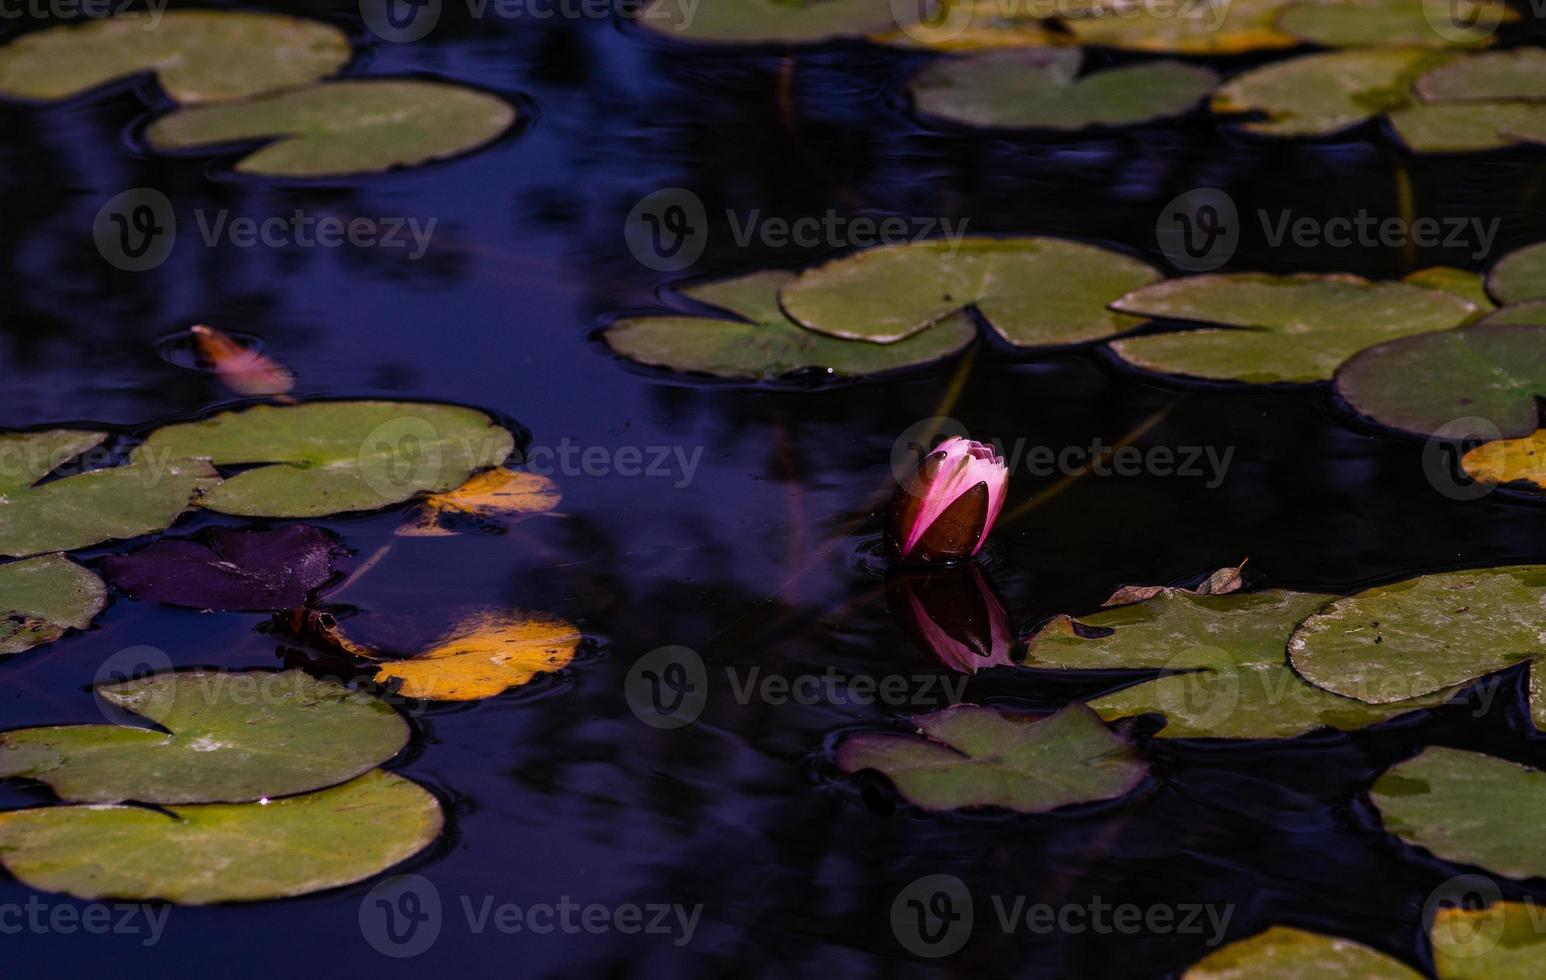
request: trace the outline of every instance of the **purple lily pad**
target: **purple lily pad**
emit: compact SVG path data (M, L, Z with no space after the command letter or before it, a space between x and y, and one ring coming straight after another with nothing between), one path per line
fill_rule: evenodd
M346 553L341 543L328 531L308 525L291 525L269 530L243 531L215 528L199 538L164 539L128 555L105 559L106 577L119 589L135 598L200 609L234 611L277 611L303 605L311 592L328 583L337 572L336 563Z

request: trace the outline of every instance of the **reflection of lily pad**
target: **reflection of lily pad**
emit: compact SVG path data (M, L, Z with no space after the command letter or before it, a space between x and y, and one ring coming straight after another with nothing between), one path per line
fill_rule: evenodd
M1358 351L1386 340L1453 327L1480 311L1462 296L1397 282L1374 282L1347 275L1276 276L1241 273L1194 276L1155 283L1124 296L1111 305L1117 310L1152 317L1217 324L1234 329L1207 329L1144 335L1112 341L1111 347L1123 360L1143 369L1202 378L1257 383L1311 382L1329 379L1339 364Z
M1316 53L1266 65L1229 80L1213 96L1213 110L1218 113L1263 113L1266 119L1241 121L1239 125L1250 132L1276 136L1326 136L1349 129L1381 114L1411 104L1410 84L1425 70L1443 62L1445 55L1419 50L1373 49Z
M128 800L147 803L243 802L306 792L344 782L393 757L406 743L409 729L399 714L386 703L333 682L317 680L300 671L263 672L194 671L162 674L98 687L95 692L104 701L149 719L165 731L117 725L74 725L21 729L0 735L0 776L27 776L48 783L64 800L110 804Z
M1531 485L1535 489L1546 490L1546 430L1538 430L1525 437L1487 442L1468 450L1461 459L1461 467L1472 479L1484 484L1499 485L1520 483Z
M1283 926L1274 926L1254 936L1233 942L1214 951L1188 969L1181 980L1350 980L1420 980L1421 974L1379 951L1351 940Z
M69 430L0 434L0 555L21 556L83 548L109 540L130 538L168 528L193 502L197 494L218 483L218 474L206 463L172 452L148 454L123 465L101 468L42 483L36 482L63 464L101 444L104 434Z
M1293 0L1202 0L1171 5L1133 2L1129 0L1112 0L1095 4L1090 13L1065 18L1065 25L1079 43L1134 51L1196 55L1224 55L1297 46L1302 41L1276 27L1275 20L1279 10Z
M782 289L780 296L785 312L808 328L838 337L889 343L906 338L967 307L972 307L1008 342L1020 348L1074 344L1112 336L1141 324L1142 320L1111 312L1106 305L1127 292L1159 278L1159 273L1143 262L1094 246L1051 238L967 238L955 243L939 240L873 248L810 269Z
M456 85L418 80L363 79L331 82L264 95L242 101L183 109L157 119L145 130L145 139L157 150L184 150L239 142L270 141L263 147L236 163L237 171L261 175L307 178L371 173L423 164L469 151L496 138L513 124L517 114L508 102L486 93Z
M1133 125L1188 112L1213 89L1219 79L1208 69L1172 61L1156 61L1106 70L1076 79L1083 56L1077 48L998 51L936 61L915 77L911 88L919 110L925 114L969 125L1077 130L1089 127Z
M304 604L310 592L328 582L335 575L335 561L346 552L338 540L324 529L302 525L293 525L267 530L210 529L203 542L187 539L162 539L129 555L107 557L104 571L116 587L135 598L207 610L284 610Z
M439 834L444 820L436 798L412 782L387 772L372 771L350 782L318 792L257 803L174 806L164 811L128 806L59 806L0 812L0 862L21 881L33 888L89 899L158 899L189 905L282 898L315 892L363 880L404 860L428 846Z
M95 574L59 555L48 555L0 565L0 654L16 653L59 640L69 629L85 629L106 604L106 587Z
M1380 424L1417 435L1433 435L1443 431L1454 437L1515 438L1533 434L1539 423L1538 397L1546 397L1546 326L1507 324L1510 308L1505 306L1483 322L1469 327L1409 337L1372 347L1352 358L1336 372L1336 390L1352 409ZM1467 419L1479 419L1472 432L1455 431L1455 424Z
M511 434L483 413L458 406L411 402L342 401L280 406L259 406L158 429L135 451L136 458L162 455L203 457L220 466L253 465L205 494L200 503L211 510L248 516L313 517L345 512L373 510L399 503L421 492L445 492L462 484L473 473L503 461L514 447Z
M743 319L697 316L645 316L618 320L603 333L613 351L640 363L742 379L772 379L798 370L817 369L840 375L865 375L929 363L955 354L970 344L977 332L969 315L948 316L933 327L899 342L884 345L834 338L805 328L785 315L778 305L778 290L796 277L792 273L772 270L687 288L682 293L695 301L727 310Z
M1456 16L1451 0L1323 0L1319 2L1296 3L1284 9L1277 21L1279 28L1304 40L1328 47L1389 47L1434 48L1487 45L1493 41L1497 26L1506 19L1518 19L1501 0L1468 0L1465 19Z
M1546 962L1546 932L1541 929L1541 911L1535 902L1497 902L1480 909L1448 907L1438 909L1429 928L1429 937L1433 948L1435 971L1442 980L1529 980L1541 976Z
M1467 684L1524 661L1531 662L1531 711L1536 726L1546 730L1546 693L1537 659L1546 653L1540 622L1546 599L1546 566L1514 566L1427 575L1369 589L1334 601L1300 624L1289 643L1291 663L1302 677L1321 688L1373 704L1385 704Z
M1430 747L1414 758L1395 765L1380 776L1369 793L1387 830L1409 843L1422 847L1445 861L1478 866L1513 879L1546 876L1546 847L1541 847L1538 830L1540 814L1546 810L1546 772L1478 753L1442 747Z
M1489 272L1487 280L1488 289L1501 303L1510 304L1546 299L1546 242L1540 242L1511 252L1498 261Z
M1028 813L1043 813L1070 805L1114 799L1132 791L1145 778L1146 766L1125 740L1109 730L1095 715L1078 704L1040 719L1012 716L988 707L963 704L912 719L921 735L859 734L848 736L837 749L837 765L848 774L874 768L888 777L904 798L923 809L938 810L996 806Z
M571 661L582 637L578 629L563 619L540 613L528 613L517 610L490 610L457 623L425 651L408 658L380 661L375 678L378 683L401 682L398 692L403 697L445 701L477 700L496 696L506 690L529 683L540 673L554 673Z
M200 10L177 10L163 12L156 22L146 12L88 21L25 34L0 48L0 95L43 100L68 98L114 80L154 71L165 93L182 104L243 97L304 84L331 74L348 62L351 47L345 33L325 23L274 14Z
M844 37L856 37L898 29L895 10L908 10L910 4L893 4L892 0L715 0L711 3L685 4L680 0L653 0L636 17L641 24L665 36L687 41L753 44L784 42L811 43Z
M1150 713L1164 714L1166 722L1160 736L1195 738L1289 738L1322 728L1357 729L1445 701L1447 693L1397 706L1374 706L1321 690L1298 679L1286 662L1285 643L1298 623L1333 598L1325 595L1277 591L1200 596L1179 589L1165 589L1148 600L1079 617L1077 625L1065 616L1055 619L1031 638L1024 662L1025 667L1123 671L1164 670L1174 672L1092 699L1090 707L1108 720Z

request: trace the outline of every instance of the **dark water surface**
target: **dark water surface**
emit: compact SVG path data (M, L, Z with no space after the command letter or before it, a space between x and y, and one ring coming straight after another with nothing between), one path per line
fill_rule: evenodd
M1249 228L1231 268L1396 275L1433 263L1478 268L1541 236L1545 169L1538 151L1415 160L1368 126L1344 141L1307 145L1253 142L1199 118L1092 140L994 135L920 126L900 93L918 57L856 45L783 53L690 50L604 21L474 21L453 3L428 42L363 46L351 73L428 73L515 97L527 112L519 134L451 164L334 186L288 187L226 177L204 157L156 158L134 148L146 106L132 85L50 108L0 107L2 426L89 424L136 430L236 403L209 377L162 358L161 340L198 321L257 336L300 376L298 395L450 400L519 421L536 447L668 447L700 462L664 477L560 474L564 516L528 521L513 533L401 542L346 598L364 607L425 610L488 602L550 610L579 624L590 639L569 669L489 702L416 709L413 750L389 766L438 792L450 814L445 838L404 868L432 880L445 906L439 941L417 959L385 958L363 937L358 916L372 882L280 903L171 909L161 938L25 930L0 940L4 976L833 976L1170 976L1208 952L1213 935L1004 934L988 897L1059 903L1206 903L1229 910L1226 941L1282 923L1348 935L1423 968L1422 903L1456 869L1413 854L1381 831L1364 794L1375 773L1428 744L1457 745L1546 766L1546 743L1530 732L1516 675L1485 713L1457 705L1362 733L1265 744L1145 742L1156 778L1132 800L1063 817L925 815L835 771L829 748L845 730L903 728L906 710L859 704L740 704L725 673L952 676L911 646L885 605L871 513L897 433L937 411L958 363L864 385L752 389L690 382L618 363L593 336L610 314L662 308L666 280L629 255L622 221L644 194L676 185L698 193L711 214L711 239L694 278L812 262L827 251L738 246L724 215L898 214L968 219L971 231L1071 236L1121 248L1160 264L1153 221L1167 200L1195 186L1224 188L1244 211L1397 215L1405 182L1417 214L1502 219L1492 256L1460 250L1275 249ZM998 529L988 565L1022 633L1057 612L1088 612L1119 583L1184 581L1249 555L1252 584L1337 592L1434 569L1546 560L1542 508L1506 495L1451 501L1424 479L1421 447L1349 423L1324 388L1248 390L1170 386L1121 370L1095 351L1020 361L988 348L977 352L951 415L981 437L1059 448L1113 442L1163 411L1137 445L1233 449L1224 478L1088 476ZM125 647L155 645L178 666L275 667L294 659L254 614L204 614L117 599L92 631L0 664L0 728L99 720L87 686L102 664ZM428 253L203 245L195 212L263 216L308 213L437 219ZM655 935L475 932L464 911L492 903L702 904L691 943ZM978 926L963 952L938 963L911 957L891 932L891 900L913 879L940 872L963 878L978 900ZM106 198L131 187L159 188L176 204L181 230L171 259L150 273L116 272L93 249L91 221ZM642 725L624 699L624 678L636 658L670 643L695 648L709 665L709 704L697 723L673 731ZM968 699L1046 709L1114 686L1111 678L983 675L970 681ZM327 521L362 557L389 540L399 513ZM1009 511L1057 482L1020 473L1011 482ZM46 789L5 784L0 808L48 802ZM352 4L306 6L360 33ZM35 892L6 878L0 902L25 904ZM177 533L235 519L197 515ZM787 112L779 104L780 72L792 72Z

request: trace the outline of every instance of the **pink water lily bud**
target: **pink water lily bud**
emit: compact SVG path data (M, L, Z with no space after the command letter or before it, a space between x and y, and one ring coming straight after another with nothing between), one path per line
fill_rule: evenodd
M902 482L888 510L887 541L891 555L905 561L943 562L960 560L977 554L995 523L1005 500L1008 478L1007 466L990 446L956 436L943 441L920 461L917 471Z
M970 675L991 666L1016 666L1012 656L1017 641L1005 605L980 565L974 563L934 572L891 570L886 579L888 603L894 615L914 644L948 668Z

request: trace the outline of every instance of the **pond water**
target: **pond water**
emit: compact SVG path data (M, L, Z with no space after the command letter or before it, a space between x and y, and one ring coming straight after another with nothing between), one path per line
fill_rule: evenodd
M1351 424L1324 386L1257 389L1168 384L1122 369L1097 349L1028 359L999 349L866 384L730 387L625 365L595 337L612 315L684 304L661 290L674 281L814 263L832 250L738 243L727 211L739 216L905 215L967 221L971 233L1043 234L1088 240L1163 264L1154 219L1166 202L1194 186L1224 189L1245 214L1414 213L1500 221L1494 250L1274 247L1249 223L1231 268L1393 276L1438 263L1474 269L1540 236L1546 177L1538 151L1415 158L1366 127L1339 141L1266 144L1198 118L1085 139L921 126L901 93L920 56L843 43L798 52L691 49L609 21L475 19L450 3L431 41L369 44L352 4L328 2L305 11L348 27L362 43L353 71L430 74L510 96L525 114L517 133L460 160L385 177L301 187L223 177L205 156L159 157L138 150L147 82L47 108L0 105L3 427L80 424L137 431L238 403L209 376L163 355L163 341L197 321L256 338L298 375L297 396L446 400L484 409L525 429L528 458L560 460L561 515L528 520L509 533L399 541L339 602L420 610L495 603L548 610L579 624L588 639L568 669L498 698L461 705L412 705L413 746L388 766L437 792L449 815L443 839L399 870L432 881L443 907L438 941L416 958L385 957L359 925L373 881L277 903L169 908L161 934L28 928L3 940L6 974L494 976L1173 976L1224 941L1283 923L1345 935L1424 967L1423 902L1454 870L1383 835L1364 795L1375 774L1427 744L1447 744L1546 766L1546 748L1526 722L1522 672L1513 672L1494 701L1455 705L1372 730L1271 743L1144 741L1154 777L1132 798L1056 816L929 814L901 805L880 781L844 777L831 760L836 738L853 730L900 730L914 705L744 695L748 677L961 678L914 648L886 601L878 514L899 432L944 413L982 437L1060 449L1137 436L1137 446L1209 448L1228 464L1202 475L1058 478L1017 471L984 563L1021 634L1059 613L1093 610L1119 584L1187 582L1247 557L1251 585L1339 592L1432 570L1546 560L1540 507L1511 494L1451 500L1424 478L1422 446ZM89 682L120 650L151 644L178 667L273 668L314 658L263 628L264 615L192 612L118 598L90 631L0 665L0 729L99 720ZM427 251L207 245L199 224L296 212L435 221ZM907 953L892 930L891 902L911 881L934 873L958 876L977 898L977 926L964 950L939 962ZM92 248L92 219L107 198L135 186L165 192L180 219L171 258L150 272L116 271ZM1066 905L1198 905L1221 918L1186 933L1003 930L989 896ZM631 255L621 228L642 196L685 187L706 202L710 231L703 257L681 276L649 270ZM631 665L671 644L692 648L707 666L707 703L695 723L669 730L643 724L625 694ZM483 909L565 903L702 909L687 937L610 930L502 933ZM1088 674L987 675L967 681L966 700L1045 710L1127 683ZM393 540L395 512L326 521L361 559ZM86 906L2 879L0 905ZM44 786L0 783L0 809L50 802ZM617 473L618 450L666 456L656 475ZM202 513L176 529L254 523Z

